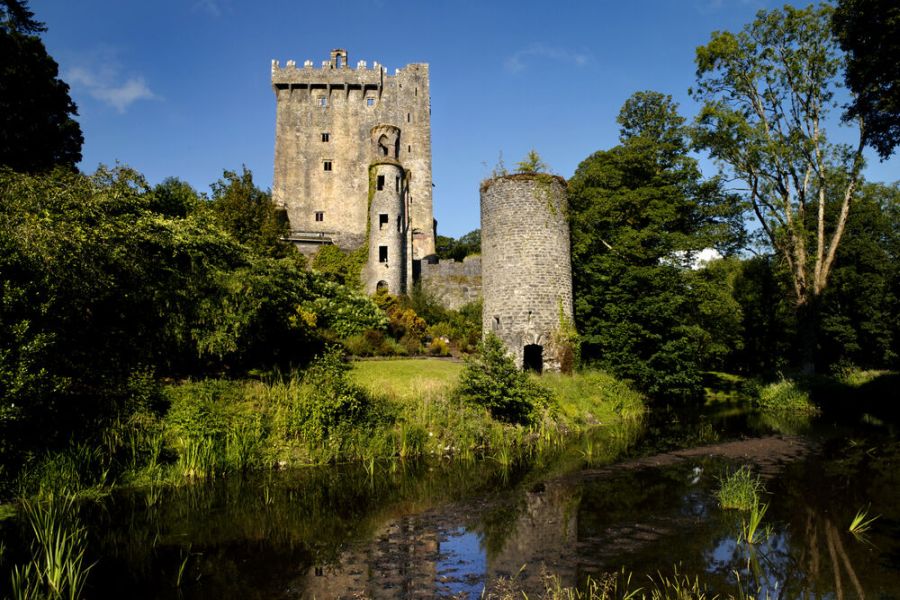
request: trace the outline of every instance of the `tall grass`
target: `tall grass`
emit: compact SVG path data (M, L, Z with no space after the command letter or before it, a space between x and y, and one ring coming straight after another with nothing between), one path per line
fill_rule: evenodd
M783 379L763 386L758 390L757 404L763 411L777 413L817 414L818 409L811 401L809 393L796 381L789 379Z
M726 474L719 480L719 487L716 496L722 508L749 511L760 502L760 494L764 491L764 487L758 476L754 475L750 467L745 465L736 470Z
M63 497L51 496L42 501L22 500L22 508L34 534L32 546L32 560L27 564L14 567L11 580L12 596L14 600L40 598L77 600L81 597L88 574L93 565L85 565L86 533L78 520L75 509L75 495L68 495Z

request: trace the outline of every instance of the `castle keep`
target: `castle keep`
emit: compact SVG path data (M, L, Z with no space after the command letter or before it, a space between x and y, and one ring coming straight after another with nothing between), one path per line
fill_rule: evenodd
M273 197L276 207L286 211L291 230L290 239L304 254L313 255L322 244L333 244L346 251L368 246L368 261L363 277L368 292L384 287L392 293L406 293L412 282L413 265L434 254L435 237L432 202L429 74L427 64L410 64L391 75L376 61L370 69L363 60L351 69L346 50L336 48L318 69L308 60L299 69L292 60L282 68L276 60L272 62L272 83L276 98L276 134Z

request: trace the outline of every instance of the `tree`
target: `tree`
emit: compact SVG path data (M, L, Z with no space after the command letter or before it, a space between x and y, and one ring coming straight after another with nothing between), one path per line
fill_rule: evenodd
M775 249L790 271L794 303L801 322L801 334L807 345L803 358L804 368L811 369L814 361L817 303L826 288L847 223L863 164L863 134L855 147L829 143L825 129L830 109L835 107L834 92L841 63L829 27L831 9L826 6L796 9L786 5L782 10L762 12L739 33L714 32L708 45L697 48L697 88L690 93L703 104L695 126L696 147L707 149L729 177L743 182L748 209L756 218L768 243Z
M884 159L889 157L900 142L900 7L895 0L840 0L833 15L832 26L834 33L847 56L845 79L848 88L854 92L855 96L847 107L844 115L846 120L862 119L865 124L865 141Z
M582 333L584 358L597 360L620 376L632 379L648 393L688 397L701 392L700 371L717 351L711 341L714 337L712 311L704 311L698 293L711 287L691 281L686 268L700 250L715 245L728 252L736 239L734 198L722 193L719 181L703 181L695 160L688 156L687 129L671 97L655 92L638 92L628 99L620 112L621 144L610 150L597 152L581 163L569 183L569 208L571 223L576 328Z
M0 0L0 164L22 172L38 172L50 170L55 166L74 167L80 161L83 138L80 126L72 117L77 116L77 107L70 98L68 85L58 78L58 65L47 53L43 43L36 34L45 30L44 25L36 21L22 0Z
M255 186L251 172L244 166L240 174L233 171L224 171L223 178L211 185L212 192L211 207L224 228L230 232L239 241L262 255L276 257L283 257L298 254L283 238L288 234L288 225L283 213L276 210L272 202L270 193L261 190Z

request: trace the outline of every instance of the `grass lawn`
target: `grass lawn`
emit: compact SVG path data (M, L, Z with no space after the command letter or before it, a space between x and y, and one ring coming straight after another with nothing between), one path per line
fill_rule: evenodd
M352 379L374 394L392 396L397 399L410 400L425 395L440 394L448 391L456 385L460 373L464 367L464 363L442 359L400 359L398 360L371 360L354 362L351 374Z

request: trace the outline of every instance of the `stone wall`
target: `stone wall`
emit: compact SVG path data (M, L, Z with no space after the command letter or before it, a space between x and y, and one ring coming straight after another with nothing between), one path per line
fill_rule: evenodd
M423 261L421 265L420 282L423 290L432 296L445 308L457 310L464 305L481 299L482 293L482 262L480 256L468 256L461 263L451 259L441 260L434 263Z
M533 366L548 370L560 370L562 350L555 342L561 326L561 316L572 322L572 285L570 247L565 180L556 176L537 174L519 174L499 177L483 182L481 193L481 217L483 292L484 297L483 332L492 332L502 340L518 366Z

